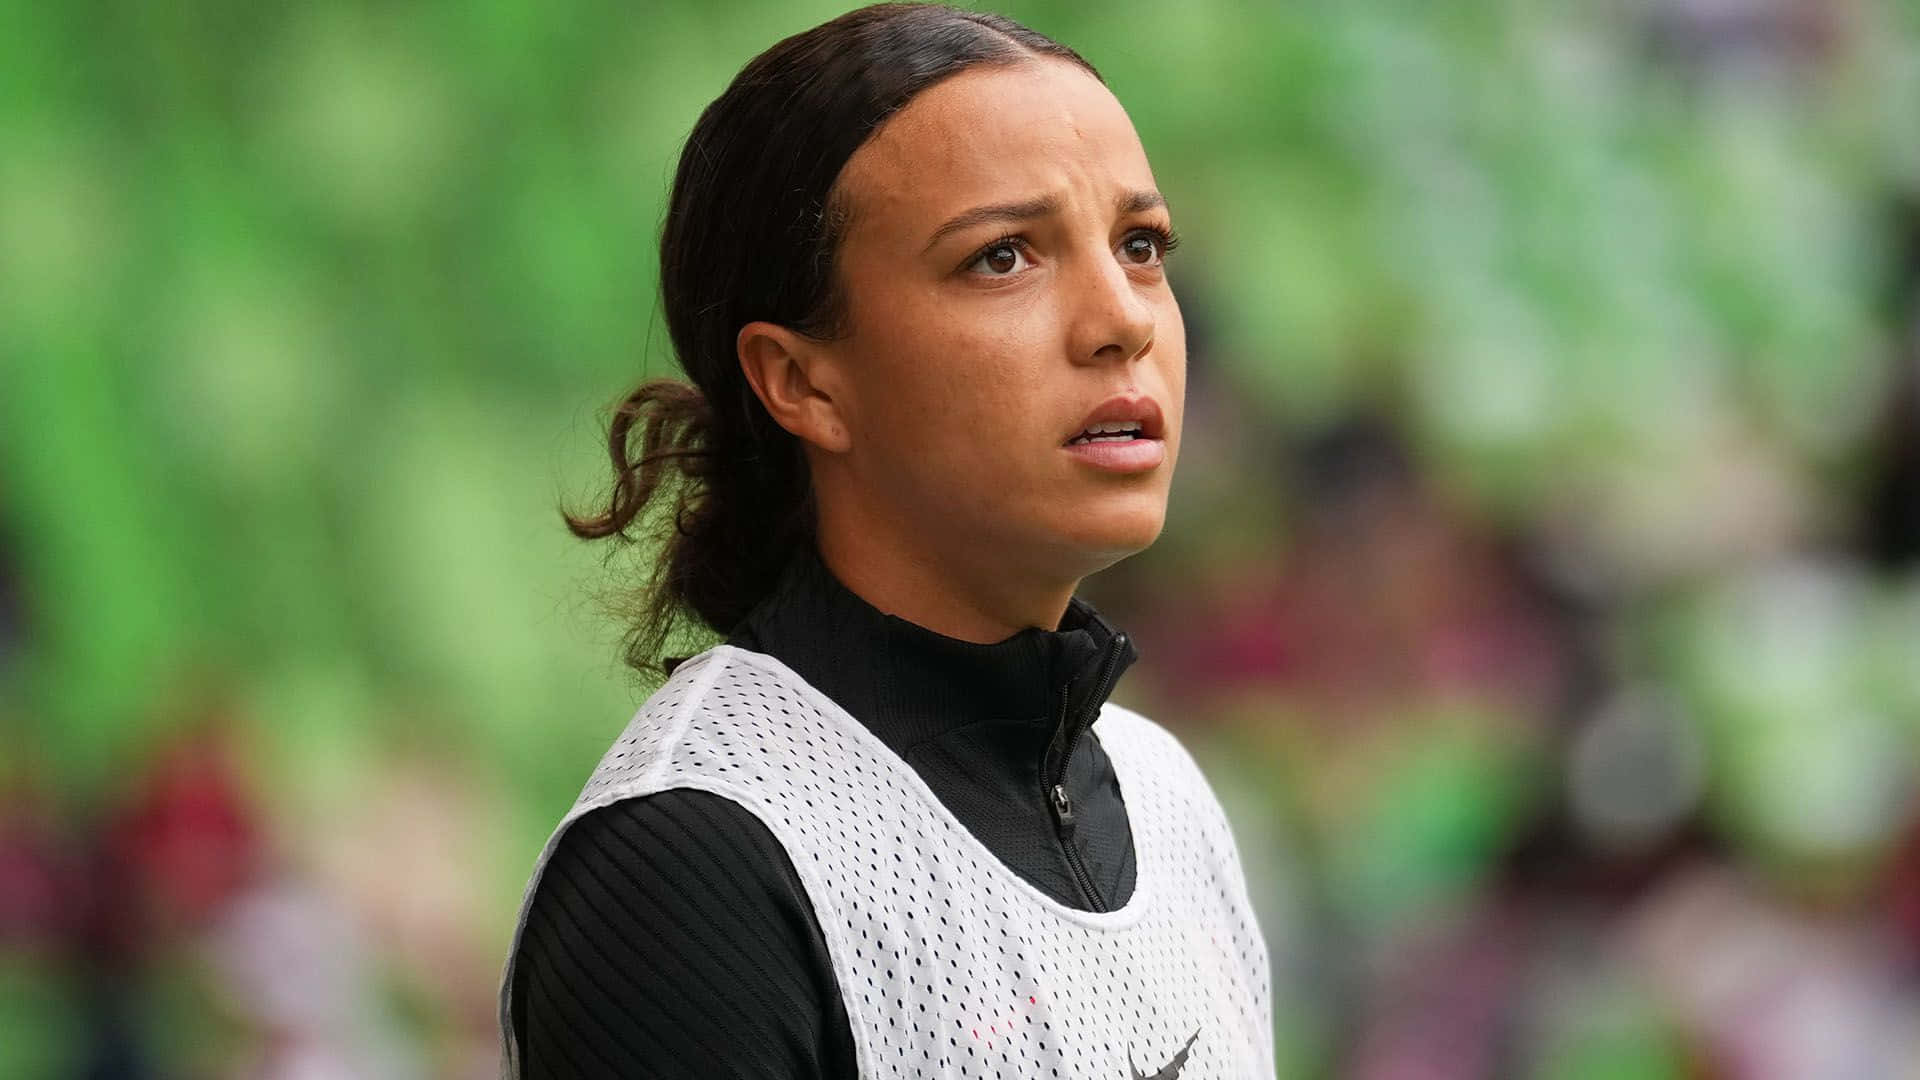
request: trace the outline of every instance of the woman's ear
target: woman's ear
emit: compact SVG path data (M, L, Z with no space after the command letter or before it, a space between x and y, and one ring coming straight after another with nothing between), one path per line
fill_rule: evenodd
M774 421L800 439L828 452L841 453L850 449L850 428L844 413L844 397L837 397L842 385L836 359L819 343L775 323L756 321L743 326L736 337L736 350L744 375Z

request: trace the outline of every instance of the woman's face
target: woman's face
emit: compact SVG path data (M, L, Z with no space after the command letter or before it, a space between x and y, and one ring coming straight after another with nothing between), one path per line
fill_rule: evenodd
M1042 60L969 69L919 94L851 157L839 180L852 210L836 267L848 302L848 333L829 346L845 379L837 398L848 433L847 488L870 502L860 516L957 547L952 557L977 560L983 550L1029 574L1075 580L1150 545L1161 530L1179 444L1186 366L1184 324L1161 261L1170 221L1139 139L1121 105L1097 79L1069 62ZM1071 445L1097 406L1127 398L1123 416L1157 413L1139 440Z

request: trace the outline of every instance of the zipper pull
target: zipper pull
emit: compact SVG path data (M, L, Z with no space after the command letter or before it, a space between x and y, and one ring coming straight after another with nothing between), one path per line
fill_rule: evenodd
M1071 828L1074 823L1073 807L1063 784L1055 784L1051 791L1053 809L1059 824L1063 828Z

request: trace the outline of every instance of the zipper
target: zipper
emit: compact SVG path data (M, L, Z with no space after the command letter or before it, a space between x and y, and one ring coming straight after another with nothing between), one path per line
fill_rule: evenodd
M1071 839L1075 827L1071 801L1065 792L1063 784L1056 784L1052 789L1053 806L1063 853L1077 883L1090 903L1092 911L1103 912L1107 910L1105 899L1100 893Z
M1065 773L1073 751L1083 733L1091 727L1091 721L1079 722L1086 717L1068 717L1072 683L1068 682L1061 690L1060 726L1056 731L1057 754L1049 753L1048 797L1055 817L1057 835L1070 870L1095 912L1105 912L1108 908L1072 839L1076 823L1072 802L1064 787ZM1095 712L1111 690L1126 643L1125 631L1117 631L1110 641L1092 693L1087 699Z

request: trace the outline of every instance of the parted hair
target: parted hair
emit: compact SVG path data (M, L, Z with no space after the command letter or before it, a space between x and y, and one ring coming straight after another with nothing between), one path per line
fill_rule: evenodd
M933 4L884 3L863 7L780 41L750 61L702 113L682 147L660 238L660 293L672 346L684 378L647 378L615 405L605 438L613 476L609 495L587 512L560 511L569 530L579 539L650 543L645 580L617 589L616 609L631 623L625 638L625 662L643 673L666 675L683 659L660 655L678 626L689 617L715 634L727 635L772 588L798 544L814 542L815 510L806 462L797 438L774 422L745 377L735 350L739 329L761 319L821 341L843 335L851 301L837 283L834 260L854 207L836 183L847 160L886 119L932 85L971 67L1057 56L1101 76L1079 53L1006 17Z

